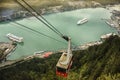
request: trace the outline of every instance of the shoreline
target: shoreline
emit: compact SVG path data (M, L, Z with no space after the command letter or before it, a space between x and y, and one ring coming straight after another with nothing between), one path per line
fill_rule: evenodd
M16 65L22 63L26 61L28 61L35 58L41 58L45 59L50 57L51 55L65 52L68 50L66 49L62 50L54 51L46 51L39 54L40 53L36 54L35 54L21 58L14 60L7 60L6 62L2 63L0 63L0 70L3 69ZM93 46L97 46L103 44L105 40L110 38L112 36L116 36L120 37L119 35L115 34L116 35L110 34L112 35L106 36L109 34L106 34L102 36L105 36L105 38L98 41L86 43L87 44L77 46L76 48L72 48L72 51L79 51L80 50L81 51L86 50L91 47Z
M52 12L47 14L43 14L43 15L54 14L54 13L59 13L54 10L55 12ZM61 12L70 11L70 10L66 10ZM31 56L28 56L28 58L30 58L31 59ZM80 9L84 9L84 8L80 8ZM77 9L73 9L73 10L77 10ZM91 7L88 7L88 8L91 8ZM113 4L112 6L114 6ZM22 17L21 19L23 19ZM17 20L16 18L15 20ZM17 59L18 61L19 59ZM98 8L98 7L97 7ZM101 8L101 7L100 8ZM87 9L87 8L86 8ZM71 9L72 10L72 9ZM83 46L84 47L84 46ZM25 59L25 58L24 58ZM28 59L27 59L28 60ZM10 64L9 64L10 65Z

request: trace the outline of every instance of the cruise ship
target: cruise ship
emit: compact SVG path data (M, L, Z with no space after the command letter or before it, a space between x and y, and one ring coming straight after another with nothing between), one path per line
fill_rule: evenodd
M10 33L9 33L6 35L10 40L18 42L23 42L23 37L19 37L14 35Z
M77 23L78 25L81 24L88 22L88 19L87 18L83 18L83 19L78 21Z

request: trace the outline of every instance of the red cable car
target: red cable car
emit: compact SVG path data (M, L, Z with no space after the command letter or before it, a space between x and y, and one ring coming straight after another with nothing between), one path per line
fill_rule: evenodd
M72 64L72 59L73 57L71 47L71 39L69 37L68 44L68 51L63 53L60 58L56 66L56 75L63 77L67 77L68 75L69 70Z

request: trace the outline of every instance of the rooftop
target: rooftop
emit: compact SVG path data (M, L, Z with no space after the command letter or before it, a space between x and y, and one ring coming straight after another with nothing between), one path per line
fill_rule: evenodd
M65 65L63 65L59 62L63 62L66 61L67 57L67 53L63 53L60 58L56 66L62 68L67 69L69 66L69 64ZM70 56L69 61L70 62L72 58L72 56Z

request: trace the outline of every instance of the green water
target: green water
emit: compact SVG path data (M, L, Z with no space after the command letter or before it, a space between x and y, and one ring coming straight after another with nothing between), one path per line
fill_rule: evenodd
M80 45L89 42L93 41L97 41L100 40L100 36L104 34L106 34L112 32L116 32L116 30L115 29L108 26L101 18L106 18L106 19L110 18L111 12L102 8L97 8L93 9L89 8L90 9L82 9L71 11L70 11L59 13L52 14L43 16L60 31L64 34L69 36L72 38L72 42L77 45ZM2 24L1 22L0 27L0 41L9 41L9 40L6 36L7 33L12 33L18 36L20 36L24 38L24 43L22 44L18 44L17 48L16 49L9 58L10 59L16 59L30 55L32 55L34 52L44 50L55 50L62 49L67 47L67 44L62 43L51 39L39 34L32 31L19 26L20 25L17 25L12 22L8 23L6 23ZM28 18L17 21L18 22L27 26L28 27L43 33L59 40L66 43L66 42L44 25L33 17L29 18ZM80 19L84 18L84 17L88 18L88 22L82 25L77 25L77 21Z

